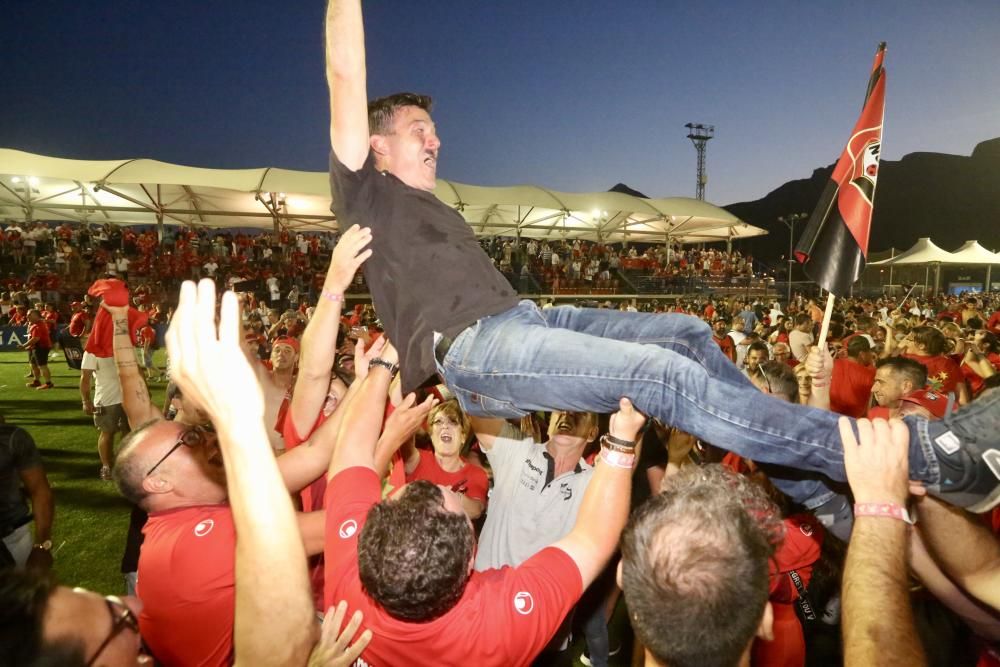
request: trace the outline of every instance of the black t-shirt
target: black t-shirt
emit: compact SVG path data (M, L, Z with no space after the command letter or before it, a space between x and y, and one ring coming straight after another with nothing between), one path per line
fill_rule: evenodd
M22 428L7 424L0 424L0 531L5 532L28 516L30 512L21 491L20 472L41 465L40 455L31 436Z
M436 198L433 193L409 187L390 173L376 171L372 154L357 172L349 171L331 151L330 170L332 201L331 208L343 230L354 224L372 229L372 255L364 264L364 273L378 315L388 336L399 352L403 393L413 391L436 373L433 351L434 331L453 337L480 318L510 310L519 300L510 284L494 267L489 257L482 251L470 226L458 213Z

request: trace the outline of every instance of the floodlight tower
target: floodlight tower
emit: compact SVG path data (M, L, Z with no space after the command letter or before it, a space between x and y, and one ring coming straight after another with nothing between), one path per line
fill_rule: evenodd
M697 123L688 123L684 126L690 131L687 136L693 143L697 152L697 174L696 197L699 200L704 200L705 187L707 180L707 175L705 169L705 157L708 140L714 136L714 126Z

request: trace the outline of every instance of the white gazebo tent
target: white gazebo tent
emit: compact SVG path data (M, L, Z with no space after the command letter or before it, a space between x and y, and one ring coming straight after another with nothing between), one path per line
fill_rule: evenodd
M116 224L179 224L188 226L329 229L336 226L329 209L329 186L327 173L268 168L229 170L194 168L145 159L98 161L74 160L42 156L10 149L0 149L0 218L23 220L43 219ZM748 225L724 210L706 202L685 198L645 199L615 192L563 193L532 185L492 188L439 180L434 194L461 213L478 234L597 240L611 242L628 240L650 242L709 242L765 234L763 229Z
M986 265L987 268L985 282L985 290L990 292L991 280L991 272L993 264L1000 264L1000 253L995 253L990 251L979 244L978 241L968 241L958 249L952 253L953 260L959 263L969 265Z
M871 263L870 266L884 266L926 264L928 275L931 264L936 266L934 293L938 291L940 276L940 264L945 263L952 263L953 255L937 246L927 236L919 239L911 248L889 259ZM929 278L925 276L925 285Z

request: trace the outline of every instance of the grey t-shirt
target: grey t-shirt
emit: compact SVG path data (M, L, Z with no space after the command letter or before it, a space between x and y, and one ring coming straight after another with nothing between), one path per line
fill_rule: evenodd
M495 478L486 519L479 541L475 569L479 571L506 566L517 566L545 547L567 535L574 526L586 487L593 474L593 468L581 460L574 471L552 478L554 463L543 444L537 443L507 423L487 454Z
M22 495L19 472L41 465L41 457L31 436L22 428L7 424L0 424L0 536L9 531L10 527L26 518L31 513Z

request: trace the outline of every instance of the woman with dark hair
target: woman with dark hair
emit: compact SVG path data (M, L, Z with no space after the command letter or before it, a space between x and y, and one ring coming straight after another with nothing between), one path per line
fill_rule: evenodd
M928 387L944 394L955 393L959 404L964 405L970 401L969 390L959 364L947 355L949 351L945 335L938 329L930 326L920 326L912 329L910 333L900 344L902 356L916 360L927 368Z

